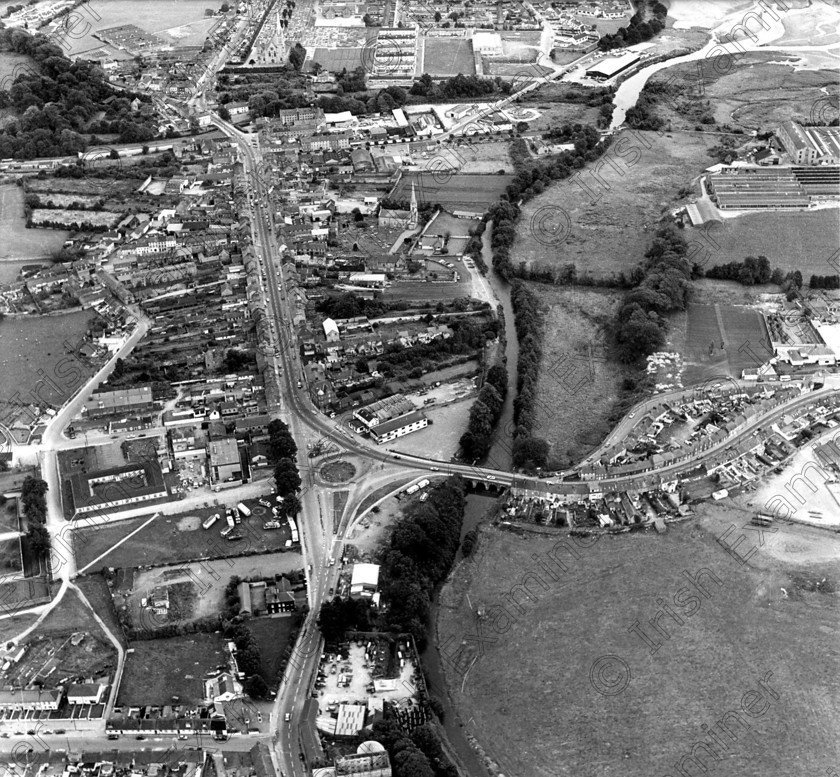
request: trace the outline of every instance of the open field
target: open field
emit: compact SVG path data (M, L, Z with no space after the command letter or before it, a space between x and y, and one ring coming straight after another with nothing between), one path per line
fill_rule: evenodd
M283 549L290 533L287 525L278 530L263 530L262 523L268 516L255 514L252 518L238 526L244 540L234 543L220 538L219 530L224 526L224 506L193 509L189 513L158 517L147 526L102 559L101 566L129 568L145 565L157 566L200 558L214 559L254 552ZM78 565L81 569L147 521L148 516L116 522L115 524L78 530L84 538L83 542L74 542ZM216 512L222 512L222 518L210 529L202 530L201 523ZM253 508L259 507L253 499L244 502Z
M797 54L778 51L744 53L732 58L725 67L713 59L687 63L662 70L651 78L651 83L669 83L683 85L689 90L679 102L686 100L695 105L700 101L710 101L713 114L718 125L724 124L749 130L770 131L787 119L808 121L816 103L829 105L823 88L836 95L838 89L836 72L830 70L796 70L791 65L799 64L800 58ZM674 130L693 129L697 123L694 117L673 111L664 101L657 101L656 113L666 120ZM699 76L702 72L702 93L698 94ZM834 118L838 117L835 98Z
M768 334L760 312L743 307L722 304L704 305L692 304L688 306L687 317L686 344L683 354L684 370L683 385L698 383L715 376L725 375L740 378L744 369L757 367L772 356Z
M438 635L452 661L448 669L450 690L469 729L507 777L600 777L607 774L641 777L678 773L676 768L698 743L716 746L704 729L717 727L719 762L702 748L695 752L706 764L683 762L684 774L714 773L750 777L786 777L791 774L818 774L836 755L836 728L840 711L835 687L837 639L838 540L834 535L800 527L781 529L744 565L730 555L718 540L733 522L743 527L745 514L718 506L705 508L702 521L669 528L665 535L627 535L563 542L552 554L553 541L541 535L522 537L492 529L483 529L474 558L457 569L442 596ZM764 703L742 709L743 696L757 687L764 678L775 695L763 692ZM466 593L474 608L484 608L480 657L473 638L476 628ZM735 530L729 547L744 533L743 555L758 544L757 534ZM769 546L791 547L787 555L771 554ZM657 638L651 620L667 635ZM462 674L477 655L465 680Z
M46 259L59 249L67 238L68 233L62 230L42 229L27 229L23 209L23 191L20 186L0 184L0 231L4 238L0 247L0 260Z
M690 186L693 180L714 161L707 153L707 148L719 141L703 134L675 133L660 136L655 133L626 131L615 138L611 147L601 159L583 169L580 175L552 184L547 190L524 205L517 226L517 238L511 250L515 263L523 261L530 267L541 266L559 267L574 262L580 275L585 272L598 277L621 271L628 271L642 261L658 221L665 212L679 203L677 195L680 188Z
M192 704L202 701L204 693L202 679L206 673L225 663L223 640L219 634L201 634L137 642L132 643L133 652L127 656L123 681L119 690L118 705L140 704L163 705L172 703L174 696L178 696L181 704Z
M289 616L256 618L249 620L248 625L256 640L260 650L261 666L260 674L271 688L276 688L282 676L280 670L284 652L289 645L289 640L295 621L294 615Z
M607 420L613 405L618 398L624 371L620 363L608 358L608 335L604 328L612 318L623 294L605 290L568 289L532 283L528 286L539 298L545 329L542 364L539 374L537 397L535 433L551 442L551 460L558 469L581 459L606 436L610 428Z
M837 252L837 236L840 232L840 208L826 208L812 211L786 212L773 211L750 213L734 218L727 218L721 223L710 223L697 230L688 226L683 232L693 260L707 267L742 260L747 256L766 255L772 267L777 267L785 272L800 270L806 283L811 275L828 275L836 273L836 267L828 263Z

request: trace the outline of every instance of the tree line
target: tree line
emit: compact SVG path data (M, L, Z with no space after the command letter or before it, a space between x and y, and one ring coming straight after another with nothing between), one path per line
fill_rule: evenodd
M293 519L301 510L301 501L298 495L302 482L296 462L297 447L287 425L281 419L275 419L269 423L268 428L269 439L267 456L269 463L274 465L274 476L276 493L283 499L279 509L281 515L288 519Z
M543 328L538 299L520 279L513 279L511 283L511 302L514 312L514 322L519 345L519 356L517 378L517 395L513 405L514 414L513 463L515 467L531 470L546 465L550 446L544 439L532 436L536 420L536 399L542 351Z
M492 443L493 431L500 416L507 394L508 375L506 367L502 364L495 364L488 371L483 385L470 410L467 429L459 440L463 457L467 460L483 460L489 452Z

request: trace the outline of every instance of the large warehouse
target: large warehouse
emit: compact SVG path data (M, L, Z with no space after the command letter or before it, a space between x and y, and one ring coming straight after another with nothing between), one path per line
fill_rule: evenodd
M595 79L604 80L608 80L627 70L640 61L640 55L632 53L627 53L618 57L607 57L596 65L586 71L586 76Z

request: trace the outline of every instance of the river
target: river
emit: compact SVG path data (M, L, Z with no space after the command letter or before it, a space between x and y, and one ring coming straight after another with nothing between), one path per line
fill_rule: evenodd
M421 654L425 677L431 693L441 701L444 713L442 726L452 752L460 763L463 770L468 777L485 777L487 772L481 760L470 744L467 738L467 730L462 723L457 709L448 693L442 657L438 648L437 618L439 589L435 594L431 610L427 647ZM470 494L467 498L462 528L461 539L469 531L477 527L488 515L497 498L478 494ZM455 563L461 560L460 548Z
M493 439L492 445L485 464L489 467L499 470L510 471L512 464L513 417L513 402L515 398L518 360L518 341L514 325L513 309L511 303L510 285L492 269L492 251L490 245L490 237L492 233L492 221L488 223L483 235L482 257L488 268L487 280L496 298L502 307L505 323L506 344L505 349L506 365L508 373L508 391Z

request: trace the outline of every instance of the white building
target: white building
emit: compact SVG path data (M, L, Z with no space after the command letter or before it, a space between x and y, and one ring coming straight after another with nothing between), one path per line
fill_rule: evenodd
M377 444L382 444L419 430L428 426L428 420L424 414L418 410L414 411L377 425L371 428L371 435Z
M353 565L350 590L350 597L355 599L360 598L373 598L377 592L380 566L375 564L357 563Z
M340 338L338 326L334 320L330 318L326 318L322 324L327 342L338 342Z

